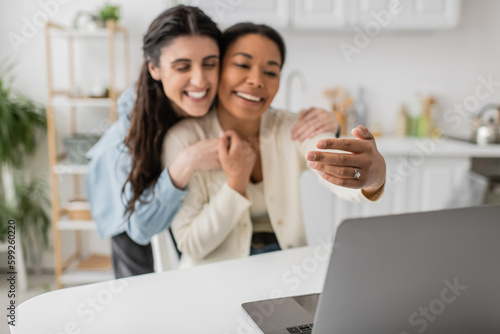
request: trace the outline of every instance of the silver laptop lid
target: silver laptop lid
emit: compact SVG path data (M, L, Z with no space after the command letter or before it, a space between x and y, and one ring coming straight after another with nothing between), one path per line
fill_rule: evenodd
M314 334L350 334L371 333L382 334L423 333L428 334L459 333L500 333L500 206L487 206L431 212L345 220L338 229L323 291L319 302L314 325Z

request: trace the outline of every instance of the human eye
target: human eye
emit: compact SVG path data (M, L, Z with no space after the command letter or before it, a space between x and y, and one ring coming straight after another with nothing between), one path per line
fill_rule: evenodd
M217 62L211 62L209 63L204 63L203 66L207 68L215 68L217 66Z
M248 69L250 68L250 66L244 63L234 63L235 65L236 66L241 68Z
M277 77L278 75L278 73L271 71L264 71L264 75L265 74L271 77Z
M190 67L190 64L177 64L179 65L175 66L175 70L179 71L180 72L185 72L189 71Z

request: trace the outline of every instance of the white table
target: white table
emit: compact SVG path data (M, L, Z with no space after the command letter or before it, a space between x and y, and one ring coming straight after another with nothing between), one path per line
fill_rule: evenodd
M300 248L260 255L242 259L199 266L192 268L105 282L50 292L31 299L18 306L16 327L11 327L11 333L18 334L42 333L46 334L107 333L215 333L219 334L240 333L259 333L242 309L241 304L245 302L277 297L321 292L323 288L331 245L326 243L319 246Z

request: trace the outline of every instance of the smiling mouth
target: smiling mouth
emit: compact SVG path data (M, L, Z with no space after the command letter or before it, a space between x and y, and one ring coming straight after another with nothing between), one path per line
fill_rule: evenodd
M190 97L196 99L201 99L205 97L208 93L208 89L200 92L192 92L186 91L185 93Z
M249 94L240 92L235 92L236 96L237 96L244 99L248 101L255 102L259 102L263 100L263 98Z

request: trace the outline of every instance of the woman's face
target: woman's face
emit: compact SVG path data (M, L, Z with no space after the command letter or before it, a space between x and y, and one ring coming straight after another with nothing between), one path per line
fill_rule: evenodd
M205 115L208 111L217 91L217 87L219 76L219 49L217 44L212 38L204 36L183 36L174 39L171 43L161 49L161 54L159 62L159 67L154 67L150 62L148 66L150 73L153 79L162 81L165 94L169 98L176 113L182 116L189 117L197 117Z
M279 88L280 80L281 54L277 45L269 38L256 34L248 34L239 38L229 46L223 58L221 77L218 93L220 111L230 113L235 117L242 120L258 120L269 107Z

